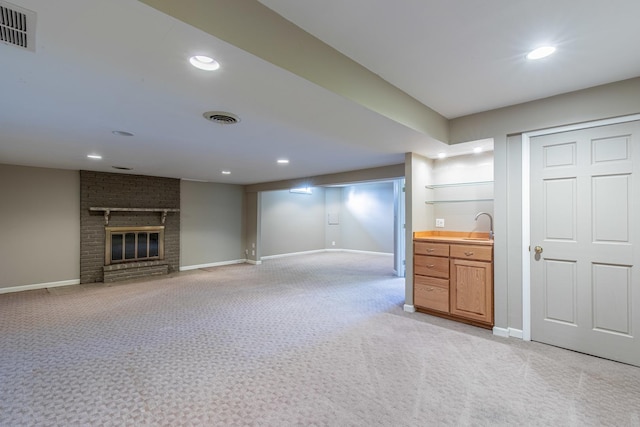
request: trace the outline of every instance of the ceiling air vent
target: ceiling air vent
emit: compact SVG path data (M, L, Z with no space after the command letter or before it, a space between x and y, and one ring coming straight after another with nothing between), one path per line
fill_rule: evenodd
M203 114L206 119L215 123L222 124L234 124L240 121L239 117L233 114L225 112L215 111L211 111Z
M32 11L24 9L7 2L0 0L0 42L35 52L35 31L36 13Z

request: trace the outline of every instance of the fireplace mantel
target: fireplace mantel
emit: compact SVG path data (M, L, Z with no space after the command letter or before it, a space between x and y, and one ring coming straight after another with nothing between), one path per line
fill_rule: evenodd
M106 207L90 207L89 210L92 211L97 211L104 212L105 225L109 225L110 216L111 212L156 212L161 214L161 223L164 224L166 219L167 214L170 212L180 212L180 209L174 208L128 208Z

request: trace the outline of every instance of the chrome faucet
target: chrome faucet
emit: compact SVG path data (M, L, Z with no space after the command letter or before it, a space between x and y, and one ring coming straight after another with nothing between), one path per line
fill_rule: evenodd
M491 215L489 213L485 212L480 212L475 216L475 220L476 222L481 215L485 215L489 217L490 223L489 239L492 240L493 240L494 236L493 225L493 219Z

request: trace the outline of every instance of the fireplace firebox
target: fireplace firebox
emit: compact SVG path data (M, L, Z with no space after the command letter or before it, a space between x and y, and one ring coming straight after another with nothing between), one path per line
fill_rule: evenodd
M107 227L104 228L106 233L105 244L105 265L140 261L155 260L164 260L164 226L121 227Z

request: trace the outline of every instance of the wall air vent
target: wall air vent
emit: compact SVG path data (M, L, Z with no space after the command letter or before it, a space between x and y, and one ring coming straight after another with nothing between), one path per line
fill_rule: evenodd
M240 121L239 117L231 113L224 112L218 111L211 111L203 114L206 119L219 124L234 124Z
M36 13L30 10L24 9L7 2L0 0L0 42L35 52L35 31Z

